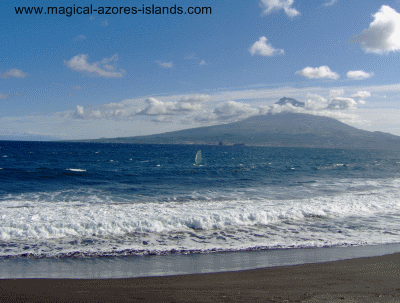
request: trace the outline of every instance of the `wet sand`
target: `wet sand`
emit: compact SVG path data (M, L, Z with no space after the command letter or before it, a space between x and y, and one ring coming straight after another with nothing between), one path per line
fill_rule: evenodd
M400 253L385 256L358 258L347 260L322 263L275 267L231 272L123 279L8 279L0 280L0 302L158 302L400 302Z

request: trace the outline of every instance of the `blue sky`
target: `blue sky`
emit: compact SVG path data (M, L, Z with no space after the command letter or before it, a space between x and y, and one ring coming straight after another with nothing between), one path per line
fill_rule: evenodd
M323 0L319 1L286 0L210 1L205 0L185 1L63 1L39 0L31 1L7 0L0 3L1 42L0 47L0 139L31 140L99 138L142 135L240 120L253 115L284 112L301 112L332 117L359 128L400 134L400 1ZM186 12L189 6L211 7L211 14L126 15L76 14L68 17L64 14L52 15L16 15L14 7L31 6L84 7L92 4L94 8L105 7L179 6ZM272 105L285 95L306 103L306 109Z

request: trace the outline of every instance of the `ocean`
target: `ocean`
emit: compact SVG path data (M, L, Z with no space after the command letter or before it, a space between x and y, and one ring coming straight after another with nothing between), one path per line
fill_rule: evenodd
M391 151L233 146L146 145L51 142L32 142L0 141L0 259L79 259L105 257L131 257L211 254L218 252L269 251L283 249L337 247L379 245L400 243L400 153ZM202 162L194 166L197 150L202 152Z

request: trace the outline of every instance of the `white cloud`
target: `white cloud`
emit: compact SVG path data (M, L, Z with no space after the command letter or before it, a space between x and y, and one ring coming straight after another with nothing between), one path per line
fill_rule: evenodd
M302 71L298 71L294 74L306 77L310 79L332 79L337 80L340 76L336 73L330 70L331 69L327 66L322 66L314 68L310 67L307 67L301 70Z
M344 95L344 93L345 93L343 88L339 88L335 89L330 89L329 92L329 97L332 98L333 98Z
M351 95L350 97L355 99L358 100L358 104L359 104L363 105L366 104L366 101L362 99L365 99L371 97L371 93L368 91L357 91L356 93Z
M165 68L172 68L173 66L173 62L164 62L157 60L158 61L154 61L160 66L158 67Z
M287 112L292 113L304 113L306 109L302 108L296 107L289 103L282 105L274 104L272 105L270 110L269 113L273 114L275 114L273 115Z
M260 6L263 10L263 14L266 15L271 13L275 11L283 9L287 16L292 17L296 16L300 14L295 8L291 7L294 2L293 0L261 0L260 5Z
M232 101L228 101L218 104L217 106L214 110L213 113L217 115L219 121L220 120L227 120L236 119L234 120L242 119L259 114L259 109L251 107L249 104L240 102Z
M77 108L75 112L75 116L79 118L84 117L84 110L83 106L81 106L77 105Z
M114 103L114 107L112 103L84 110L83 106L77 105L76 109L72 114L73 118L90 120L95 119L99 119L99 118L119 120L127 117L136 113L132 113L126 109L121 109L125 107L122 104L122 108L118 103Z
M116 65L117 60L118 62L118 55L116 54L109 58L105 58L99 62L89 63L87 60L89 55L85 54L80 54L75 56L68 61L64 61L64 64L68 66L71 69L75 71L82 72L99 76L106 78L117 78L125 76L125 71L122 69L117 70Z
M324 6L330 6L334 5L337 1L338 0L332 0L329 2L324 3Z
M340 97L336 97L332 99L331 100L327 108L330 109L344 110L351 109L355 109L357 104L357 103L354 99L350 98Z
M372 53L381 54L398 51L400 50L400 14L390 7L384 4L377 13L373 15L374 21L369 26L369 28L364 30L356 39L362 46L367 53Z
M307 98L308 97L305 103L305 108L307 109L314 110L318 110L326 108L328 106L328 102L327 99L317 94L307 94Z
M344 97L342 96L346 94L345 93L344 89L332 89L329 93L329 101L326 108L328 109L339 110L352 110L356 109L358 103L363 105L367 103L362 99L368 98L372 94L368 91L358 91L350 96L351 97Z
M195 112L199 113L204 111L203 104L208 102L211 98L207 95L186 95L175 101L162 101L152 97L146 99L145 102L148 105L142 110L138 111L138 114L145 115L155 116L170 115L187 115ZM158 120L160 121L160 116Z
M211 100L209 95L197 94L199 95L184 95L169 101L160 100L153 97L149 97L143 100L137 99L133 102L130 100L125 100L122 102L116 103L114 102L93 107L85 110L82 106L78 105L75 111L66 112L66 115L73 118L90 120L102 118L110 120L120 121L125 119L132 120L139 115L152 117L153 121L173 122L188 116L196 114L204 114L206 110L203 105ZM171 120L173 116L175 120Z
M0 92L0 99L5 99L9 96L6 94L4 94Z
M206 61L205 60L202 60L202 62L201 60L199 64L200 66L207 65Z
M124 108L125 106L124 104L118 103L109 103L104 105L102 105L106 108Z
M371 97L371 93L368 91L356 91L358 92L350 96L353 98L360 99L364 99L370 97Z
M263 56L273 56L279 54L284 54L284 50L282 49L275 49L271 44L267 44L267 37L263 36L259 38L259 40L254 43L249 50L252 55L254 56L255 54Z
M146 108L140 112L141 114L152 115L165 115L171 112L172 103L168 103L166 102L160 101L154 98L147 98L146 100L147 104L148 104Z
M347 72L347 78L349 78L357 80L361 80L369 78L373 76L374 74L373 72L369 73L365 72L361 70L356 70L358 71L351 71Z
M179 102L192 103L192 104L197 103L206 103L210 101L211 99L210 95L200 94L198 95L186 95L182 96L179 100Z
M345 93L344 89L338 88L340 89L331 89L327 98L315 93L308 93L304 108L300 107L296 107L290 104L281 105L273 104L269 113L276 114L285 112L296 113L302 113L329 117L341 120L349 120L353 121L357 120L357 116L353 114L349 114L348 111L357 109L357 105L367 103L363 100L359 100L358 103L355 99L365 98L370 96L370 93L366 91L359 91L350 97L344 97Z
M259 113L260 115L264 115L268 113L271 109L271 107L269 106L262 105L260 106L259 107Z
M27 77L28 74L19 69L17 69L13 68L9 70L2 74L0 74L0 78L6 79L7 78L19 78L21 79Z

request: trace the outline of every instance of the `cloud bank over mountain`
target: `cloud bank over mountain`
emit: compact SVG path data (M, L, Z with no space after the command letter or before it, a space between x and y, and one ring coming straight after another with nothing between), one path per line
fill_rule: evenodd
M65 115L77 119L85 119L89 120L98 119L125 120L132 120L140 118L145 118L154 122L190 124L197 124L195 125L225 123L237 121L253 116L266 114L291 113L307 113L315 115L326 116L339 119L350 119L354 118L353 111L367 102L364 99L371 97L370 91L358 91L350 95L346 95L344 89L333 89L328 92L326 97L318 94L308 93L304 102L297 102L305 105L297 107L295 103L285 103L273 104L262 102L255 104L247 102L233 100L217 101L216 95L199 94L195 95L184 95L174 99L172 98L149 97L142 100L128 100L118 103L111 103L86 109L78 104L75 111L66 112Z

